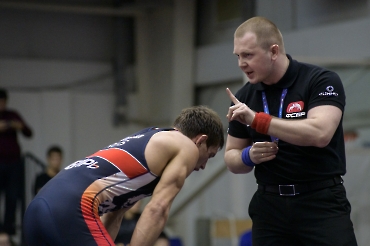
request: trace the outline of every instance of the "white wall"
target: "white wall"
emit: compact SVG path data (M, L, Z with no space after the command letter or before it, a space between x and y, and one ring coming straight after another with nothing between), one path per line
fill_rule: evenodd
M359 62L368 60L370 56L370 51L367 47L370 42L370 18L363 18L350 21L300 30L282 32L287 53L304 62L315 62L320 64L334 63L334 62L351 65L351 62ZM237 65L237 59L233 53L233 39L231 36L229 41L221 43L204 46L197 49L197 54L196 73L195 80L198 85L207 85L221 82L230 81L242 78L242 74Z
M57 89L78 88L87 84L91 87L91 84L98 83L103 83L106 78L112 81L112 67L109 62L89 61L71 61L59 59L26 58L25 58L0 58L0 68L2 72L0 74L0 86L12 89L22 90L37 89L35 90L46 89ZM111 91L112 87L108 82L108 86L101 88L105 91Z
M292 32L283 33L287 53L297 56L319 58L334 58L339 61L364 60L370 58L370 50L366 48L370 40L370 32L368 31L370 27L370 17L357 19L340 23L309 28Z
M14 108L20 113L33 130L33 135L32 139L27 139L21 136L19 138L23 152L31 152L45 163L46 151L49 146L56 144L61 146L64 151L64 158L63 167L77 160L82 159L102 148L123 138L127 135L139 130L140 126L130 124L125 126L117 127L113 127L113 95L110 93L86 93L66 91L44 91L40 92L9 92L9 108ZM35 177L41 170L29 162L26 168L27 179L26 202L28 203L32 197L32 188Z
M112 106L114 102L112 93L89 93L65 91L20 92L9 92L9 108L17 109L34 131L34 136L30 140L20 137L23 151L30 151L43 160L45 160L46 149L53 144L58 144L62 146L65 152L64 166L71 163L71 162L82 158L110 144L123 138L128 134L138 129L141 126L129 125L118 127L113 127L113 111Z

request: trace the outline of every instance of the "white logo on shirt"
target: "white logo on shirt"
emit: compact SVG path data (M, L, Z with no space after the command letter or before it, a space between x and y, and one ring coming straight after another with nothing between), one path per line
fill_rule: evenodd
M339 94L335 92L334 91L334 87L332 86L328 86L327 85L326 90L327 91L319 93L319 96L338 96Z
M123 139L118 142L115 143L108 146L107 148L110 148L119 146L123 145L127 142L128 142L132 139L138 139L144 136L145 135L141 134L139 135L138 135L127 137Z
M96 169L100 167L97 164L98 162L92 159L86 159L84 160L80 160L73 163L66 167L65 170L72 169L70 168L78 167L84 165L88 168L92 169Z

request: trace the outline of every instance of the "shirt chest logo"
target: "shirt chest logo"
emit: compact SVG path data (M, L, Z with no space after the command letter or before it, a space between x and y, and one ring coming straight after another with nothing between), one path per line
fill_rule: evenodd
M293 102L288 105L286 111L287 113L300 112L303 110L304 106L304 102L303 101L299 101L297 102Z
M304 108L304 102L302 101L299 101L290 103L289 104L286 109L287 115L286 113L286 118L295 118L304 116L307 113L303 112L302 112Z

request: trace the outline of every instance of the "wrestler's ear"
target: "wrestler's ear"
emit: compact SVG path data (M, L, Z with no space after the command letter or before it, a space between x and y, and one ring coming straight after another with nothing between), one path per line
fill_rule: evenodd
M208 138L208 136L203 134L199 134L196 138L195 140L195 144L198 146L199 146L203 143L207 143L206 142Z

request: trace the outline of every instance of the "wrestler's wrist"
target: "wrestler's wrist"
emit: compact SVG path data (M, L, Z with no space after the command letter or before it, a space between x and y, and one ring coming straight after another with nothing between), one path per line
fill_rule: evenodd
M255 164L251 159L249 153L249 152L251 148L251 146L249 146L243 149L241 157L243 162L246 166L253 167L255 166Z

